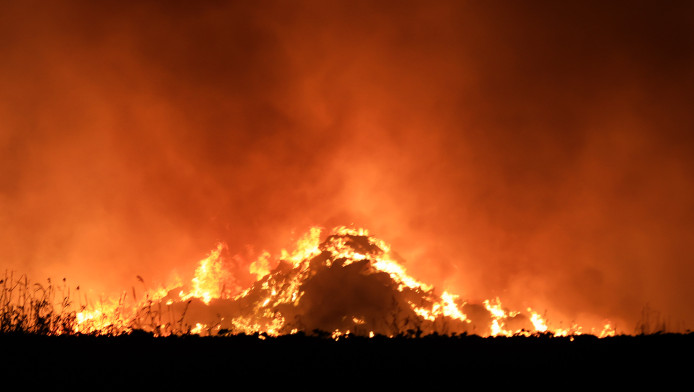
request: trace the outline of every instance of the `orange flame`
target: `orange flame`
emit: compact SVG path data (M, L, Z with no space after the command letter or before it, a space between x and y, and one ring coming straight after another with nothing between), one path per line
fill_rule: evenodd
M225 267L222 255L228 246L221 243L199 262L188 289L181 289L176 297L169 294L177 284L148 291L143 299L127 307L123 295L117 300L111 300L76 313L75 332L102 333L129 333L133 327L133 321L142 315L143 308L153 313L152 306L165 304L168 310L192 299L198 299L207 306L216 298L238 304L245 312L213 322L209 320L196 320L188 332L198 334L209 334L222 329L245 333L263 333L271 336L297 332L301 329L288 321L293 310L302 306L303 284L316 273L313 269L317 261L325 268L344 268L356 263L364 264L374 273L384 274L390 278L397 292L402 293L411 312L419 319L417 328L433 331L450 321L458 323L456 328L464 330L473 322L464 309L467 304L456 295L446 291L439 295L435 294L434 288L415 279L393 257L388 244L370 236L366 230L338 227L321 243L321 228L314 227L298 240L294 251L282 250L277 269L271 271L272 255L265 251L249 265L249 272L257 277L256 284L232 298L224 286L232 277ZM507 311L498 297L481 302L491 321L484 335L497 336L529 335L533 333L549 333L555 336L581 335L583 329L576 324L566 329L551 329L542 315L527 307L527 313ZM373 337L379 327L362 314L348 314L343 318L350 321L349 328L332 330L331 336L336 340L354 333ZM163 335L173 332L174 316L165 322L159 310L153 332ZM512 320L519 315L526 318L530 329L514 329ZM605 323L599 337L613 336L617 333L609 321Z
M216 249L213 250L208 257L200 261L199 265L195 272L195 276L192 280L192 290L187 294L181 295L181 299L186 300L192 297L201 298L207 305L213 299L219 298L223 295L224 289L224 284L229 278L229 273L223 267L221 259L221 252L226 249L226 244L219 243Z
M270 273L270 262L271 254L265 250L258 259L252 262L249 268L249 272L256 275L257 279L255 280L259 280Z

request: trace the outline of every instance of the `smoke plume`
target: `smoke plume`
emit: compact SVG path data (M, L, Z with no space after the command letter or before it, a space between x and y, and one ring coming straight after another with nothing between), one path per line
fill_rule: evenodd
M694 7L691 2L591 1L476 2L472 1L298 1L98 2L74 0L55 2L22 1L3 4L0 20L0 266L33 276L63 278L102 293L130 288L139 274L145 282L163 282L185 274L221 240L235 256L237 284L253 282L247 267L264 249L276 254L312 226L361 225L391 244L413 276L471 300L499 297L511 308L547 310L547 317L571 322L615 320L619 331L632 332L645 306L657 310L673 329L692 328L694 303L694 196L693 173Z

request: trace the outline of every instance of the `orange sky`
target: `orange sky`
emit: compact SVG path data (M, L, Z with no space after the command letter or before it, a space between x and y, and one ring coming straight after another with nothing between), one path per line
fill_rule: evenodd
M0 266L41 279L47 275L107 291L130 288L139 274L149 282L167 281L173 273L185 274L220 241L226 241L242 265L264 248L276 253L314 224L326 227L354 223L392 244L414 276L474 300L498 296L510 307L531 306L570 321L593 317L620 320L624 332L632 332L645 304L662 313L673 327L694 325L694 153L694 4L672 0L665 9L648 2L377 1L141 2L130 4L85 1L26 1L3 5L0 24Z

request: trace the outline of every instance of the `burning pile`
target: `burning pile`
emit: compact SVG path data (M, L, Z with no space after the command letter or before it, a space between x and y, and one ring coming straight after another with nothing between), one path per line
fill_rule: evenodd
M92 308L82 307L74 316L73 332L117 334L139 329L148 331L160 336L182 333L196 333L204 335L255 333L270 336L298 333L330 333L335 340L344 335L372 336L377 335L394 336L398 335L417 336L429 334L477 334L483 336L506 336L539 332L560 335L581 334L580 328L549 330L543 318L531 309L526 312L509 312L503 309L499 300L487 300L480 304L468 303L447 292L438 293L434 288L409 276L387 244L369 235L366 230L338 227L321 240L321 229L313 228L300 240L293 252L282 251L281 256L274 262L267 252L250 265L250 271L258 276L257 281L245 291L234 293L233 277L224 266L225 245L221 244L200 262L194 277L188 285L178 284L150 291L133 305L126 306L125 293L119 299ZM601 335L615 334L608 324Z

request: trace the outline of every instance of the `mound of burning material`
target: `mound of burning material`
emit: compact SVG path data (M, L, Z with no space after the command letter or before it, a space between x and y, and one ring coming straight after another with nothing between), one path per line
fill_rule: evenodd
M367 231L337 228L321 242L319 229L313 229L300 241L293 253L284 252L275 269L262 275L250 288L235 296L215 295L211 296L185 294L179 289L171 290L162 300L173 314L183 315L179 321L194 327L193 331L201 334L238 333L265 333L272 336L299 332L312 333L318 331L332 333L333 337L349 334L368 336L379 335L459 334L466 333L485 336L537 330L544 332L542 319L537 329L537 315L510 314L501 309L500 304L488 301L483 304L468 304L446 292L438 294L435 289L410 277L387 244L368 235ZM219 281L215 292L222 293ZM193 281L202 281L203 277L197 276Z

